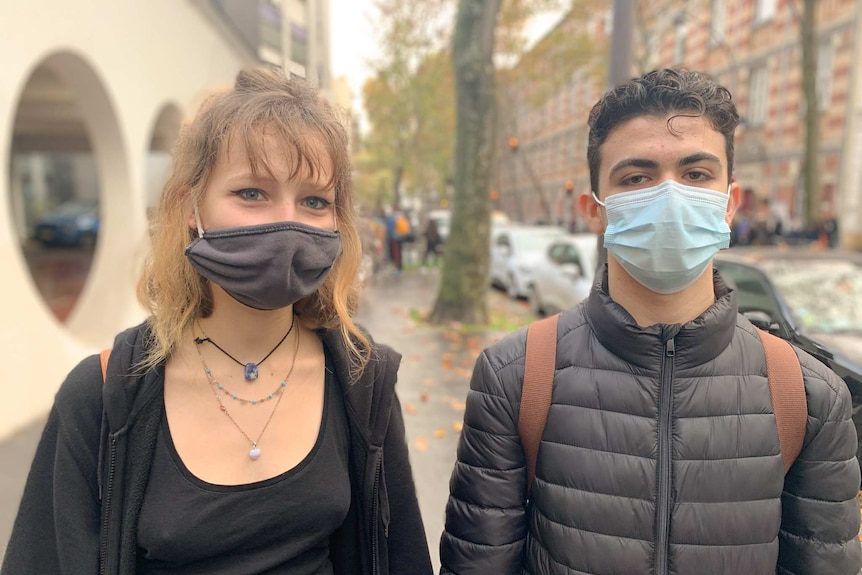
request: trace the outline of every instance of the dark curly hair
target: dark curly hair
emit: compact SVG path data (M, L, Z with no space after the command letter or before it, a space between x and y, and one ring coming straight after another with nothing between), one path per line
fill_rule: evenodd
M730 92L703 73L679 69L663 69L649 72L609 91L594 105L589 116L589 134L587 154L592 190L598 193L600 150L612 129L633 118L645 116L669 117L668 129L673 131L670 123L673 118L681 116L694 117L706 117L715 129L725 137L729 181L732 172L734 149L734 131L739 123L739 117Z

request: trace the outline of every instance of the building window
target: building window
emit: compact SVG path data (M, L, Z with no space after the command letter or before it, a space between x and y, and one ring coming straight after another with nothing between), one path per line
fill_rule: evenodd
M759 24L771 19L776 15L778 0L755 0L754 23Z
M684 13L680 12L674 20L675 31L674 48L673 63L678 64L682 63L685 57L685 48L687 33L687 25Z
M768 68L764 65L751 69L749 83L748 123L753 126L761 125L766 122L768 106Z
M835 48L831 38L818 44L817 61L817 78L816 85L818 105L821 110L826 110L831 102L833 83L833 72Z
M709 43L710 47L715 47L724 43L727 23L727 0L713 0L711 10L711 22Z

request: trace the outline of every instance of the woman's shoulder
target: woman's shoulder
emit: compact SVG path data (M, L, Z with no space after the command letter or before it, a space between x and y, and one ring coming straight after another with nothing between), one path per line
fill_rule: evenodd
M61 420L68 422L73 419L76 426L87 425L95 421L97 426L100 419L102 408L102 392L103 382L100 357L97 353L84 358L71 370L61 385L55 397L54 409Z

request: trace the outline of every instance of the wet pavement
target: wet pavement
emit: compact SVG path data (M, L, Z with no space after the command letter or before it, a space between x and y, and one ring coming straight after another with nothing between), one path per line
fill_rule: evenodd
M401 400L414 475L435 571L438 567L438 545L443 526L449 476L454 466L457 442L463 417L464 402L474 361L482 349L498 338L534 319L525 301L511 301L504 294L494 291L489 292L492 327L484 330L454 324L443 328L426 325L422 318L433 306L439 282L439 270L413 270L399 274L384 272L372 278L364 291L357 320L376 341L390 345L402 354L403 358L399 374L398 393ZM4 553L27 473L44 423L39 422L0 442L0 550L0 557ZM62 303L62 296L54 300Z
M369 331L377 342L388 344L403 355L397 388L403 411L414 476L416 480L420 506L436 571L439 566L439 540L443 529L449 479L454 465L469 382L475 360L483 348L512 330L527 324L535 318L525 301L514 301L497 291L490 291L488 300L492 328L476 331L467 326L431 327L420 319L432 309L440 277L435 271L427 274L412 272L396 275L390 273L375 277L362 302L358 319Z

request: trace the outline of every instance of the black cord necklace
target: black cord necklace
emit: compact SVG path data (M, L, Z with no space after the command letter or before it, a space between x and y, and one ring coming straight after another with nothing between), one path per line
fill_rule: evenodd
M230 354L209 337L201 328L204 338L195 337L194 342L198 345L207 342L211 343L216 348L236 363L244 368L244 377L247 382L252 382L258 379L259 373L258 366L271 356L287 338L292 331L295 320L295 314L292 318L291 324L287 332L275 346L264 358L257 362L243 363Z

